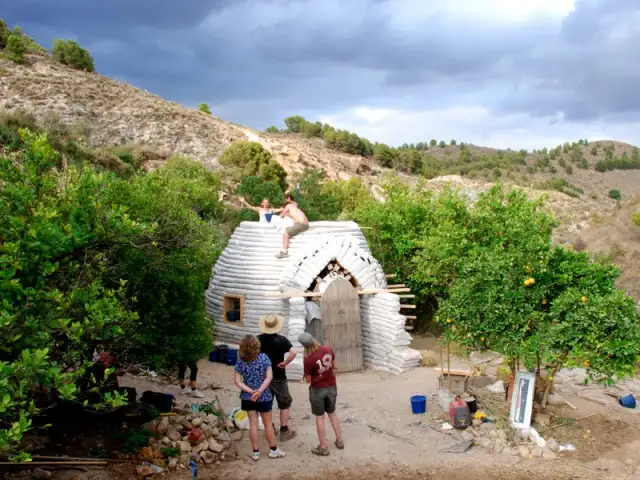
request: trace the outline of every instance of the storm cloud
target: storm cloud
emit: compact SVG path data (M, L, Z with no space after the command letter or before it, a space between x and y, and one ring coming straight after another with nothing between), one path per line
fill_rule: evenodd
M417 0L196 0L113 0L98 3L84 0L4 0L0 15L10 24L18 24L47 47L56 38L74 38L92 52L98 71L191 106L206 101L220 117L257 128L282 124L282 117L295 114L326 120L381 141L400 143L439 137L514 148L527 147L590 136L639 142L640 96L634 93L640 77L640 3L635 0L531 0L525 4L504 0L447 0L428 2Z

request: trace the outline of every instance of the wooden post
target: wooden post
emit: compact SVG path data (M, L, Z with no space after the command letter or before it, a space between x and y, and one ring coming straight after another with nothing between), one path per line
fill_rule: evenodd
M451 393L451 375L450 356L450 344L451 343L447 342L447 359L448 379L448 389L450 395Z

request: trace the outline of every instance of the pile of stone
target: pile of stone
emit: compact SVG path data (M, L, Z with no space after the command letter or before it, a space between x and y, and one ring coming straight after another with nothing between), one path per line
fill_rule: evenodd
M540 458L552 460L556 458L559 447L558 443L552 439L546 440L544 449L531 440L528 430L519 431L513 436L514 430L500 429L496 424L477 420L473 420L473 426L468 428L460 434L463 440L472 441L479 446L495 453L509 454L525 458Z
M142 427L154 433L155 437L139 454L140 459L152 461L165 457L163 449L171 448L177 450L177 456L169 456L166 466L171 470L188 467L190 459L206 464L219 463L223 461L233 461L237 459L237 452L232 448L232 441L242 439L242 431L236 431L231 420L224 421L216 415L200 412L182 411L173 416L164 416L147 423Z

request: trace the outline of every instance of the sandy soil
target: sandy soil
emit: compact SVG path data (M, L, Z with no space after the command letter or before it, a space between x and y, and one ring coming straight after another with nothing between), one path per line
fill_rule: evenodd
M558 461L525 460L506 454L495 455L476 446L466 453L447 453L443 451L457 444L457 434L440 430L443 417L436 403L437 375L431 368L420 368L399 377L370 371L338 375L339 392L338 411L342 423L346 448L343 452L332 447L330 457L320 458L310 454L310 449L317 444L315 425L308 404L308 386L298 382L289 382L294 399L290 424L299 434L296 438L279 446L287 452L287 459L271 460L265 458L256 464L248 458L250 447L247 431L237 446L239 460L209 468L202 468L200 478L236 478L241 479L292 478L416 478L461 479L480 477L514 479L535 477L541 479L631 478L640 459L638 452L640 441L637 429L623 423L618 424L606 417L595 416L567 431L557 435L571 437L578 448L577 452L560 454ZM223 387L217 390L204 390L208 400L214 400L216 392L227 411L239 405L238 392L232 381L233 368L203 360L200 364L200 379L205 385L215 381ZM179 401L188 403L190 398L179 394L179 388L156 379L126 376L121 378L121 385L137 387L139 393L147 389L161 390L178 395ZM587 452L602 451L599 459L587 456L580 441L587 445L590 439L582 438L580 432L590 429L599 432L597 425L604 425L602 434L607 433L604 445L591 445ZM427 415L412 416L409 397L418 392L429 397ZM606 408L586 402L590 413L606 412ZM171 479L191 478L187 471L170 474ZM583 412L570 410L567 415L577 419ZM626 434L617 441L616 437L622 430ZM278 427L277 410L273 412ZM263 443L263 453L267 452L267 445Z

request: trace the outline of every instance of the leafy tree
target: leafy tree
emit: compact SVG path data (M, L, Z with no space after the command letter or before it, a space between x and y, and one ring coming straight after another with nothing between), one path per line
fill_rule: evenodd
M297 116L292 116L285 118L284 122L287 128L287 131L291 133L300 133L304 124L308 123L306 119L302 116L296 115Z
M312 170L306 169L300 176L297 182L299 185L299 205L310 221L327 220L336 220L339 216L342 210L342 197L324 188L327 181L325 172L321 170Z
M430 146L433 147L437 146L438 144L437 140L435 139L431 139L429 143Z
M88 50L84 49L76 42L72 40L66 40L56 39L53 44L52 53L54 59L73 68L90 72L95 71L93 59Z
M456 140L454 139L453 139L450 141L450 145L453 146L457 145L456 144Z
M264 198L268 199L272 205L282 205L284 202L284 194L282 189L278 183L271 181L265 181L257 176L249 176L244 178L236 190L237 194L242 195L251 205L259 205Z
M8 37L6 44L6 54L8 58L16 63L23 63L25 58L26 47L24 42L22 38L17 35L12 33Z
M373 153L374 159L380 166L388 168L394 167L396 165L398 157L398 152L394 149L385 144L376 144L373 149Z
M441 142L440 140L439 147L441 148L445 148L446 146L446 144L444 140L442 140Z
M267 150L259 142L243 141L237 141L230 145L223 153L219 159L221 165L231 168L234 178L238 181L247 176L258 175L262 180L269 181L273 181L279 184L283 190L286 188L286 172Z
M10 31L5 21L1 18L0 19L0 49L4 49L6 46L8 38L10 34Z
M198 110L206 114L211 115L212 113L208 104L206 103L200 103L198 106Z
M269 126L265 131L265 132L270 133L278 133L281 131L275 126Z
M611 189L608 194L609 198L611 198L615 200L620 201L622 197L621 193L619 189Z
M102 208L103 192L109 181L106 175L68 169L63 178L54 169L58 162L58 155L47 143L45 137L21 131L26 148L18 161L0 158L0 182L5 187L0 190L0 236L2 243L0 254L0 295L3 299L0 308L0 379L0 396L3 400L0 412L0 452L8 453L31 426L31 417L48 404L36 403L36 398L46 398L42 394L49 389L66 400L79 396L76 382L84 372L93 345L97 342L117 342L122 338L124 330L135 321L136 317L123 298L123 282L116 281L112 289L102 281L106 268L102 245L110 238L130 238L139 234L143 228L130 220L121 208Z

